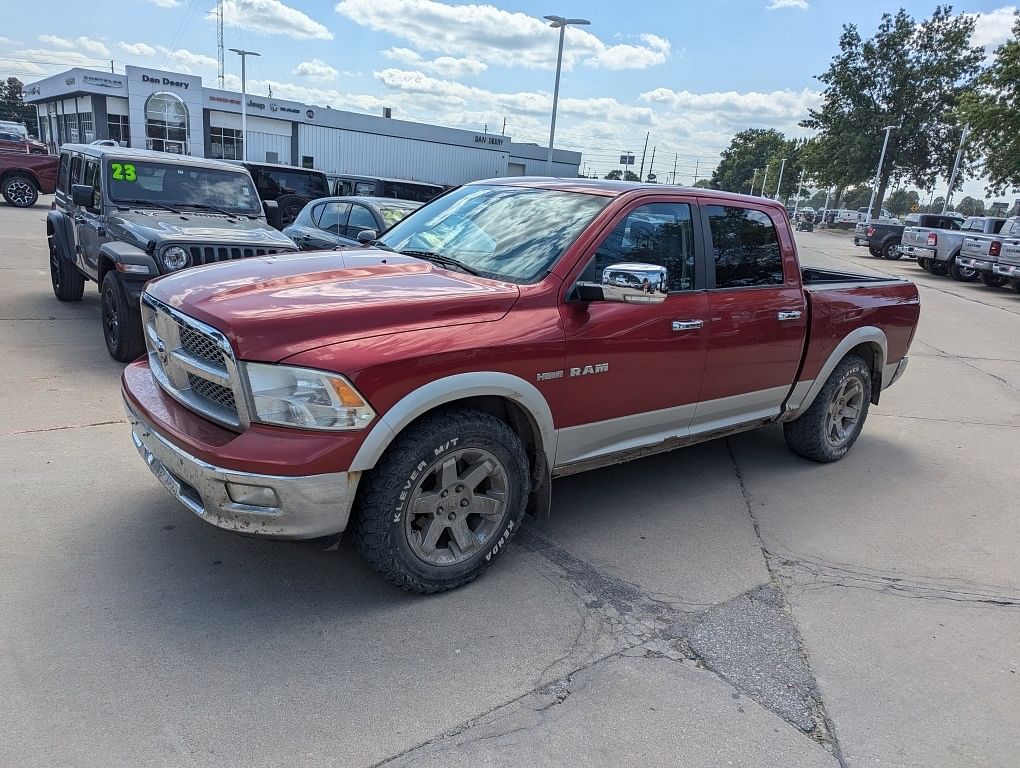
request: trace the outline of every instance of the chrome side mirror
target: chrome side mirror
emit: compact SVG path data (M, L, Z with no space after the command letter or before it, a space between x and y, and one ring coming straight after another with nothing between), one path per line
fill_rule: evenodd
M604 268L600 282L578 282L576 286L577 297L582 301L603 301L654 304L663 303L667 295L667 271L665 267L642 263L620 263Z

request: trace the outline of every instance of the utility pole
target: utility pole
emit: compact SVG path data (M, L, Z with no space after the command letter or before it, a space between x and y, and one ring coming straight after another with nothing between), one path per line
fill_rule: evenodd
M678 153L675 154L674 165L672 175L672 184L676 186L677 180L677 173Z
M501 135L505 136L505 132L507 120L506 116L505 118L504 116L502 129L501 134Z
M647 149L647 145L649 140L650 132L646 132L646 140L645 140L640 169L638 176L639 176L639 181L642 181L644 177L644 170L645 160Z
M693 185L696 185L698 180L698 172L700 160L696 158L696 166L694 176Z
M114 60L110 60L110 68L111 74L115 74L114 64Z
M642 181L650 180L653 175L654 162L656 150L656 146L653 146L653 152L649 166L648 176L647 179L642 179Z
M969 129L969 124L964 126L959 146L956 155L942 212L944 215L947 211L952 197L960 163L961 162L964 145Z
M218 0L216 7L217 45L218 85L221 90L225 89L225 73L224 50L224 25L223 0Z

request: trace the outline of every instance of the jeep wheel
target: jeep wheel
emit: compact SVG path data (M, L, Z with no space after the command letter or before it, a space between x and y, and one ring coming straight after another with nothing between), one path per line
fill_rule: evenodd
M280 214L281 228L289 226L294 222L304 206L305 202L304 199L296 195L283 195L277 199L277 202Z
M121 362L129 362L141 356L145 351L142 325L139 308L131 306L122 283L115 271L110 270L103 278L101 289L101 315L104 337L109 354L115 359Z
M856 356L848 356L839 363L807 411L793 421L784 424L784 435L788 446L794 453L817 462L824 463L836 461L846 455L857 439L862 429L869 410L871 393L871 374L863 360Z
M407 590L427 594L453 589L473 580L495 560L520 525L529 491L529 464L520 438L503 422L487 413L471 410L451 410L428 417L401 434L387 450L379 464L363 480L353 529L356 545L371 567L391 582Z
M882 257L887 260L899 260L902 256L899 250L899 243L893 242L889 242L882 248Z
M23 175L12 175L5 179L0 187L0 192L9 205L19 208L28 208L34 206L39 196L38 188L33 180Z
M982 283L986 286L995 288L1004 286L1008 279L988 272L982 272L980 278Z
M977 279L979 274L975 268L960 266L955 255L950 260L948 267L949 274L956 280L962 282L972 282Z
M85 281L85 277L68 258L64 257L55 236L51 232L48 236L50 276L53 293L58 300L66 302L80 301L83 296Z

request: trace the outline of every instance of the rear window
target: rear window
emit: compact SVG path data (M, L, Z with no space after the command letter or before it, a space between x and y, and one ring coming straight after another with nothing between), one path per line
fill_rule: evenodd
M423 202L427 202L439 195L443 190L432 185L416 184L408 182L384 182L383 187L383 196L393 198Z
M710 205L705 207L709 218L715 262L715 283L717 288L739 288L782 284L784 280L782 258L776 230L771 218L761 211L733 206Z

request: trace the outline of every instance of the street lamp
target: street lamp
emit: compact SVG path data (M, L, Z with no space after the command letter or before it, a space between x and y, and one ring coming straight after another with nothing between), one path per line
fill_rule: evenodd
M246 69L245 64L247 56L260 56L260 53L249 51L243 49L231 48L230 51L238 54L241 58L241 93L242 97L241 101L242 111L242 160L247 160L247 153L248 147L246 125L247 110L246 109Z
M867 222L870 223L874 220L873 215L873 210L880 180L881 171L891 130L895 129L897 126L890 125L883 128L885 134L879 160L873 185L873 189L869 205Z
M590 25L590 20L575 18L568 19L560 16L550 15L543 17L550 22L549 27L560 30L552 112L547 162L547 175L552 177L553 150L557 109L565 31L566 27L570 25Z
M779 200L780 189L787 159L788 158L782 158L781 167L776 189L775 199Z
M761 188L760 192L760 196L765 197L765 185L767 181L768 175L768 170L769 168L768 163L764 169L763 179Z
M753 194L754 185L759 169L755 168L751 182L750 187L749 195Z

